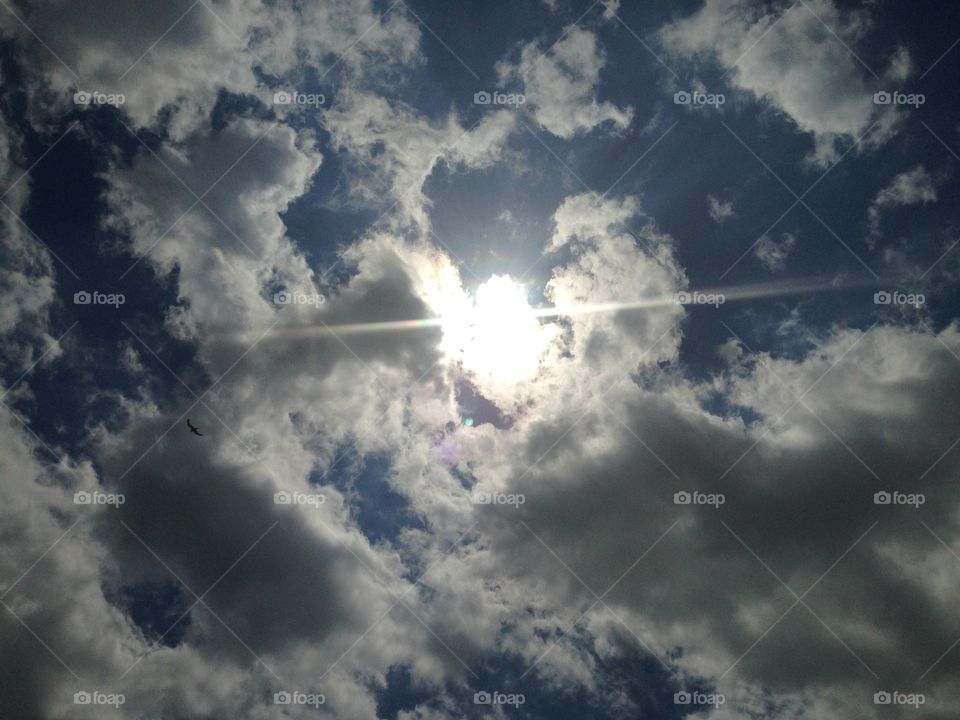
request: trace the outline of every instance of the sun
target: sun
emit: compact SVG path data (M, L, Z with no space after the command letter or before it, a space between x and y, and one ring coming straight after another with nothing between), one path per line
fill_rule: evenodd
M494 275L476 289L474 298L447 312L442 319L443 339L441 347L444 352L460 361L463 368L473 374L485 385L503 386L529 379L536 375L551 334L536 316L528 301L525 289L510 277Z

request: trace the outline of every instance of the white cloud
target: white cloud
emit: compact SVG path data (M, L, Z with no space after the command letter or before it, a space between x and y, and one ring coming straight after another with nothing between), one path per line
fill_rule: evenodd
M620 0L608 0L603 3L604 7L605 8L603 14L604 19L611 20L615 17L620 8Z
M545 294L556 306L567 307L584 304L668 299L687 282L674 260L672 239L657 230L651 219L644 217L637 241L626 223L630 219L642 215L638 198L628 196L618 199L602 199L595 193L583 193L566 199L554 214L555 230L548 246L549 253L569 245L574 257L569 263L555 268ZM682 314L682 306L666 304L655 309L583 314L570 318L573 338L568 348L577 363L590 369L591 382L604 381L606 368L621 368L632 361L647 363L675 357L677 336L669 332Z
M766 270L773 272L779 271L784 268L786 260L796 243L796 235L791 233L784 233L780 241L778 242L765 235L757 243L754 249L754 255Z
M682 678L713 682L749 710L812 717L876 717L870 674L806 608L798 605L723 681L720 676L795 600L729 530L733 530L798 594L831 570L806 601L828 627L886 679L908 686L948 648L960 619L949 590L956 560L903 508L878 509L870 499L880 486L926 492L924 520L949 545L957 544L956 502L948 490L959 461L948 452L960 429L953 400L960 392L957 327L932 335L888 326L811 336L804 357L754 356L732 339L719 347L725 371L702 382L672 368L683 358L683 306L663 301L688 284L672 244L635 197L569 196L558 206L545 254L555 264L543 293L559 305L655 301L649 306L556 319L549 363L533 382L503 400L511 425L460 426L455 388L470 377L439 351L439 328L349 335L342 326L436 316L467 297L453 262L433 245L399 232L371 232L340 253L347 280L322 282L287 235L279 215L307 190L322 161L312 134L244 117L207 130L210 97L220 87L261 89L248 72L255 63L210 24L185 24L209 55L174 67L181 40L149 62L161 103L179 82L190 84L175 129L156 154L199 194L249 148L249 154L185 217L196 198L144 149L104 170L109 225L165 279L176 275L179 306L166 318L166 330L195 351L185 382L199 391L230 371L189 415L207 436L190 437L179 418L196 398L152 382L166 371L138 341L124 342L121 358L135 388L81 437L92 456L55 469L12 416L0 412L0 520L13 539L0 550L3 578L16 578L78 518L82 521L4 600L79 674L129 696L118 717L271 716L278 683L326 693L330 716L372 717L389 668L408 667L416 687L437 693L434 702L401 715L408 718L458 717L469 699L468 674L450 652L478 670L489 653L505 652L530 664L559 640L531 676L631 710L603 681L603 661L655 652ZM502 160L504 139L515 129L512 111L492 112L468 134L454 115L433 122L402 103L350 86L327 116L336 138L405 199L394 228L428 227L424 180L440 160L474 169ZM606 122L626 128L632 111L595 100L603 59L592 34L575 28L545 59L528 44L515 68L542 126L566 139ZM84 715L71 702L75 682L51 654L3 610L3 671L15 680L0 697L4 717ZM152 643L115 597L123 587L171 578L157 556L198 594L215 585L193 613L181 644L152 651L122 682L117 679ZM396 542L371 543L361 530L350 495L324 477L375 452L391 460L385 480L423 524L405 528ZM0 331L48 333L54 291L50 259L31 245L9 243L9 291L18 301ZM382 48L400 63L417 62L416 37L399 14L375 43L360 43L357 57L374 62ZM948 716L960 659L948 654L930 677L939 692L916 717ZM714 31L721 48L739 49L770 21L743 21L742 7ZM856 101L845 115L800 119L816 136L850 135L862 122ZM816 36L812 48L789 41L784 47L819 70L829 61L848 82L851 68ZM118 38L117 57L101 58L79 45L64 53L94 74L112 72L137 39ZM769 83L810 80L761 53L772 68L767 83L737 78L794 112L793 96L775 94ZM70 501L78 487L123 491L123 508L85 511ZM526 495L521 509L473 504L465 483ZM878 196L878 207L927 201L923 183L895 182ZM326 295L321 307L274 306L270 293L280 285ZM723 511L672 504L679 489L724 492ZM354 19L340 5L315 11L348 35L369 17L369 6ZM266 59L279 67L307 36L284 14L286 45ZM322 507L274 505L277 490L325 493ZM580 618L596 599L531 534L532 530L597 594L622 578L600 606ZM794 240L787 235L758 254L772 270L782 265ZM262 16L231 5L227 20L248 33ZM0 176L17 176L16 143L11 133ZM856 15L841 21L815 2L845 36L857 34ZM676 528L640 564L632 564L676 518ZM731 411L721 416L703 408L719 394ZM159 105L145 103L135 122L152 123ZM40 10L28 19L63 42ZM366 203L382 193L373 177L367 194L350 187ZM847 555L846 550L878 517L882 522ZM411 569L428 571L420 590L410 584ZM101 32L88 18L79 37ZM388 612L398 592L409 606ZM6 368L21 366L34 355L24 352ZM810 35L806 20L786 27ZM327 57L324 39L310 57ZM364 71L344 60L354 80Z
M399 8L381 20L370 0L344 0L303 6L284 2L267 5L240 0L212 3L175 2L137 8L121 0L107 0L91 8L60 0L21 10L26 27L6 12L0 18L0 29L20 40L31 61L30 72L52 92L41 100L44 109L72 110L72 89L125 94L124 113L138 126L163 125L171 138L181 140L202 126L217 101L220 91L253 95L270 104L273 92L259 80L256 70L280 86L303 79L308 65L325 74L335 64L353 83L372 82L391 77L398 68L418 64L420 29ZM40 46L35 38L40 37L49 49Z
M5 363L11 368L27 369L48 348L47 359L54 359L60 352L53 344L55 339L46 333L50 307L55 299L54 259L17 217L22 217L30 192L30 177L24 175L26 170L19 161L22 139L18 133L10 127L5 117L0 114L0 184L4 189L3 202L7 207L0 206L0 293L5 298L0 308L0 336L6 338L1 353Z
M415 223L424 231L429 227L428 212L429 201L423 193L423 186L439 160L471 168L487 167L500 159L504 151L504 143L516 125L513 111L501 110L487 114L474 129L462 128L455 115L450 115L441 123L433 123L402 102L367 93L345 92L326 116L326 123L332 131L334 146L345 149L348 162L359 158L356 178L351 182L350 190L365 202L382 204L385 211L397 203L400 209L392 215L402 224Z
M710 415L698 407L697 396L709 388L662 376L646 390L625 382L598 398L575 405L557 389L538 403L538 416L484 448L480 437L469 453L473 473L527 499L518 511L482 506L476 510L488 527L490 566L497 568L501 588L524 582L512 644L530 665L558 639L561 643L536 665L541 678L565 678L568 685L590 661L559 634L596 600L579 581L600 595L620 577L617 587L591 612L569 633L608 656L623 645L641 653L646 645L685 678L703 678L731 697L753 706L771 696L808 718L820 718L830 705L869 718L880 717L872 701L874 682L850 649L892 686L909 688L948 647L960 616L946 599L939 577L960 574L956 561L916 520L912 507L886 511L873 503L873 493L884 488L926 493L927 524L949 544L956 541L955 504L938 484L955 473L957 461L946 455L923 483L916 481L953 442L959 428L947 398L960 387L960 367L941 342L927 334L880 326L868 332L840 330L817 342L805 358L793 360L732 354L725 396L764 418L755 427ZM726 494L722 509L673 505L673 493L683 489ZM805 601L840 641L800 604L778 622L794 601L751 550L799 595L826 573ZM956 659L948 655L930 676L939 694L953 694ZM485 591L485 605L495 618L504 612L504 597ZM539 601L537 616L549 618L535 631L527 616L531 596ZM933 554L926 572L905 573L903 568L926 554ZM631 566L675 519L680 523L641 562ZM951 348L960 347L960 333L949 327L939 338ZM923 613L903 609L906 596L923 606ZM902 554L896 564L883 559L893 547ZM918 716L935 717L943 709L926 706ZM722 681L718 680L749 647L750 651ZM927 417L951 417L931 428ZM823 376L804 398L807 409L795 401ZM491 458L514 457L508 468ZM518 519L535 532L550 549L540 544Z
M568 139L608 122L615 128L624 129L630 125L634 111L629 107L621 108L610 102L598 102L596 95L605 58L598 46L596 36L590 31L575 27L544 55L537 42L524 45L517 65L504 62L498 66L500 82L506 85L515 80L523 83L523 92L537 122L548 131L561 138Z
M735 215L732 201L722 201L712 195L707 196L710 217L720 225L727 219Z
M791 119L799 130L813 135L816 147L812 158L824 165L836 158L836 142L858 139L877 120L879 124L865 142L866 146L883 142L892 132L898 114L874 105L872 94L880 88L854 54L862 52L860 43L870 30L869 10L842 11L830 0L816 0L791 6L782 4L772 10L754 0L706 0L703 6L691 15L667 25L660 31L664 44L674 55L692 57L714 57L724 69L733 68L728 77L735 86L772 105ZM894 57L889 79L901 79L910 61L906 51L901 47Z
M918 165L912 169L896 175L877 195L872 202L868 211L871 233L875 236L881 235L881 220L885 211L895 207L935 202L938 198L934 181L922 165Z
M312 272L287 238L279 214L306 189L321 160L310 136L266 121L236 120L218 133L197 132L181 145L160 147L155 156L142 147L129 167L117 167L106 174L109 185L106 197L110 212L104 222L129 238L134 255L166 274L178 269L180 295L189 304L172 314L168 323L174 332L187 338L198 333L266 329L273 320L275 309L267 292L269 285L289 284L293 288L312 288Z

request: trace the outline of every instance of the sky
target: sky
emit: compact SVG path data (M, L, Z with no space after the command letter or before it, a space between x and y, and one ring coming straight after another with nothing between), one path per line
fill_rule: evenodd
M155 3L0 0L0 718L70 718L611 719L809 720L955 717L960 697L960 214L959 6L936 1L850 0L517 0L507 3L406 0L177 0Z

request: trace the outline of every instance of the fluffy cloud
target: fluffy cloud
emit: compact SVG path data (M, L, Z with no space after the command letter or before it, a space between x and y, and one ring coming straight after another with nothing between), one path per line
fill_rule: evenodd
M876 236L881 234L881 220L884 212L892 208L902 206L931 203L937 201L937 194L934 181L922 165L918 165L912 169L897 175L876 196L869 207L868 212L871 233Z
M753 251L755 256L764 268L772 272L778 271L784 268L786 260L796 243L796 236L791 233L784 233L779 243L767 236L763 236L757 243Z
M524 45L518 64L502 63L497 67L501 84L521 81L527 102L533 109L533 116L541 126L558 137L568 139L608 122L620 130L629 127L634 111L629 107L621 108L610 102L599 102L596 96L605 59L592 32L575 26L545 54L535 42Z
M375 19L368 4L257 8L227 3L212 6L266 64L244 50L202 5L158 10L139 33L109 41L107 31L130 21L126 9L82 22L69 40L45 9L31 9L29 23L86 76L105 83L182 12L179 30L144 58L142 87L131 80L129 116L137 126L154 124L172 106L167 132L104 164L105 226L126 240L128 252L177 288L161 328L134 321L119 358L128 375L124 397L89 389L100 411L79 421L84 458L43 446L7 411L0 414L2 612L0 714L13 717L96 717L99 709L74 706L72 692L95 687L128 695L117 716L274 717L272 693L281 689L324 692L322 709L290 708L294 717L374 717L391 668L404 668L431 700L399 717L439 720L469 713L476 677L508 658L553 690L586 694L606 708L638 714L605 669L639 656L657 667L659 686L715 687L729 697L722 717L878 717L873 691L930 689L919 717L949 717L960 653L947 652L960 624L950 584L960 565L945 546L957 544L956 503L949 490L957 464L960 331L951 325L937 335L889 325L812 334L802 356L755 355L734 336L720 345L721 370L706 379L686 374L687 311L672 298L688 284L671 238L660 230L638 196L570 195L555 209L543 259L553 264L542 293L550 302L578 310L544 320L544 364L530 381L491 389L444 345L446 328L429 325L394 333L365 332L370 323L442 316L471 302L453 261L418 232L430 228L424 181L440 162L480 169L501 161L517 116L494 110L468 132L454 114L435 120L370 88L402 66L420 61L417 31L397 8L339 63L348 82L324 117L335 149L360 164L350 197L378 208L383 186L400 204L384 231L369 231L340 253L337 281L320 276L288 236L280 216L308 190L323 161L314 132L244 114L209 127L210 108L218 91L266 93L253 68L292 70L299 51L318 67ZM768 68L747 64L735 82L778 105L820 140L852 136L866 123L848 56L837 55L795 8L756 49ZM603 56L592 33L576 28L544 57L531 43L502 77L523 82L535 119L558 137L570 138L607 122L626 128L633 112L596 99ZM56 326L54 261L11 223L4 230L4 292L13 299L0 327L4 343L25 342L3 358L6 378L29 366ZM724 56L755 40L773 19L743 3L711 2L666 35L698 48L707 36ZM762 47L777 40L808 74L829 64L853 93L848 107L820 118L802 108L789 87L810 94L819 84ZM376 476L410 515L393 536L376 536L364 515L363 477L379 461ZM510 420L462 425L458 403L466 386ZM928 200L916 177L881 191L877 208ZM864 18L810 4L847 39L856 38ZM0 157L3 180L20 176L19 137L10 131ZM74 505L76 490L122 492L121 508ZM873 504L879 490L926 494L923 509ZM725 494L722 507L674 504L678 490ZM279 289L324 295L323 304L278 306L271 298ZM472 503L476 491L523 494L519 507ZM54 361L84 365L91 338L82 334ZM320 506L275 503L276 492L323 494ZM49 85L68 82L58 64L33 47ZM793 239L761 249L760 261L777 270ZM164 365L174 341L189 357L177 379ZM198 598L203 598L162 642L158 636ZM711 214L721 222L733 209L711 197ZM4 200L22 209L29 180ZM184 416L203 428L203 439L185 432Z
M270 122L239 119L217 133L196 133L180 146L162 146L153 152L141 146L130 165L114 168L108 175L110 183L106 198L111 211L104 222L128 237L137 262L151 263L163 274L178 270L180 294L188 306L172 313L170 323L179 327L177 334L189 338L199 331L212 332L265 329L272 321L275 310L266 288L287 286L305 290L312 286L312 276L302 257L290 243L279 215L308 185L321 160L310 136Z
M555 230L549 245L551 253L567 246L573 254L573 261L555 268L545 294L556 306L567 307L594 304L650 301L661 305L654 311L630 310L576 315L570 320L573 338L569 350L576 361L592 368L595 379L604 377L604 369L612 367L620 369L631 361L647 363L674 357L676 336L668 337L682 312L680 305L669 306L669 300L686 282L674 259L672 239L659 232L651 219L646 218L637 240L625 222L642 214L638 198L602 199L595 193L586 193L567 198L554 214Z
M377 236L343 254L352 279L336 288L322 287L286 234L280 215L308 186L322 159L311 133L251 118L232 119L214 131L198 124L218 91L255 87L251 76L223 73L236 54L249 66L249 58L207 35L203 53L174 52L179 67L193 80L167 141L144 146L104 169L107 228L128 239L130 253L165 277L175 277L179 303L167 315L166 331L196 348L197 368L183 375L190 389L154 396L147 375L162 372L165 343L136 323L124 349L124 366L141 385L129 398L97 397L111 408L106 418L90 419L87 446L98 461L66 473L33 459L38 450L10 414L4 412L4 525L17 530L17 540L3 546L4 578L16 578L68 528L81 521L56 549L5 598L9 605L0 630L21 664L5 673L17 687L4 686L3 715L57 717L89 710L73 705L73 691L96 688L128 695L120 715L269 716L273 691L285 688L322 691L337 717L370 717L377 708L370 686L382 686L390 665L414 667L419 683L444 683L449 652L414 616L427 614L393 549L376 548L358 531L352 503L325 476L352 453L389 452L449 418L453 408L429 389L445 388L436 360L436 332L397 338L351 337L349 345L322 325L345 326L393 314L397 320L426 316L455 272L435 250ZM4 282L10 293L4 333L45 333L53 290L51 259L26 236L4 232ZM494 117L453 161L480 165L487 162L500 117ZM159 91L154 107L139 103L155 86L130 87L126 110L136 124L150 124L168 96ZM127 497L122 509L100 511L71 503L74 491L118 490ZM323 306L275 306L271 294L279 289L327 294ZM274 492L321 492L327 501L321 508L275 505ZM122 599L143 592L160 617L153 632ZM183 446L179 441L186 413L216 442ZM172 640L153 645L169 622L209 588ZM3 152L5 187L20 174L12 132ZM158 70L159 59L148 64L157 82L183 88L178 75ZM68 59L90 72L95 59L80 46ZM28 346L4 363L7 370L25 366L31 359ZM157 587L173 587L182 600L165 609ZM195 395L229 370L233 374L197 403ZM30 179L5 198L19 209ZM104 59L107 76L125 60L119 51ZM427 274L440 289L435 298L421 291ZM202 35L213 26L195 27L184 16L183 26ZM28 19L35 28L45 28L42 11ZM251 346L268 331L276 333L255 351ZM331 668L322 687L315 687L324 668ZM202 86L204 77L216 78L217 88ZM356 641L369 629L372 637L365 646ZM83 366L84 358L66 354L72 364ZM75 350L92 339L78 334Z
M391 101L381 96L365 93L345 93L325 117L327 125L332 132L334 146L345 150L348 162L357 161L356 176L349 189L367 203L381 203L385 214L394 206L400 206L391 218L402 224L416 223L424 231L429 227L428 210L429 200L423 195L423 186L439 160L456 167L479 168L488 167L502 157L506 140L515 127L515 116L511 110L500 110L487 114L475 128L463 128L454 114L449 115L443 123L434 124L400 101Z
M879 84L879 77L873 80L856 55L861 42L871 27L868 10L842 11L830 0L821 0L770 9L752 0L707 0L698 11L663 28L660 33L665 46L675 55L713 57L725 68L733 68L728 77L733 85L772 105L791 119L800 131L813 134L816 146L814 158L824 165L836 157L835 146L838 140L857 140L877 121L878 126L867 139L867 145L880 143L891 134L898 115L874 105L872 96ZM887 78L900 80L909 64L907 52L901 49L894 56Z
M588 659L578 648L583 643L609 660L624 646L659 656L676 674L676 683L715 687L728 696L728 717L748 717L747 709L761 701L760 688L772 693L780 712L766 706L771 717L792 717L805 705L805 718L829 717L832 711L879 718L872 694L881 688L928 693L921 717L941 717L957 685L950 679L959 660L949 653L931 671L927 686L917 681L949 647L960 618L944 593L943 579L960 572L955 557L937 541L956 542L955 503L940 483L957 472L956 460L947 452L960 430L960 419L942 389L960 387L960 366L945 345L956 350L960 338L955 327L933 336L885 326L868 331L839 331L819 341L808 356L795 361L747 354L734 362L726 381L730 400L761 415L754 425L704 412L696 398L708 390L665 376L646 390L626 383L573 413L567 397L540 404L538 418L500 442L514 460L507 469L478 452L470 467L481 480L500 478L504 488L527 497L519 510L483 506L480 513L489 543L487 567L495 568L500 587L526 582L525 598L541 597L540 623L518 620L512 643L530 665L537 661L538 675L574 683ZM912 507L874 505L875 491L924 492L923 516ZM674 505L674 492L724 493L722 507ZM503 613L503 599L487 591L490 612ZM669 534L635 566L634 562L669 528ZM932 432L924 419L932 415L943 419ZM550 601L537 593L549 586ZM925 556L924 568L910 567Z
M42 105L69 109L74 89L124 94L123 111L139 126L163 125L171 137L182 140L201 126L214 107L221 91L257 96L269 103L273 92L260 80L265 76L273 86L302 80L306 66L313 66L325 75L335 67L353 82L377 82L392 75L395 69L419 62L419 29L399 9L381 20L370 2L348 0L301 8L298 4L283 2L266 6L244 0L208 3L180 0L147 8L134 8L124 2L103 2L93 8L62 1L29 6L18 21L10 12L0 16L0 30L20 40L41 82L51 93L42 99Z
M733 203L729 201L722 201L712 195L708 195L708 205L710 217L720 225L727 219L735 215L733 208Z
M38 348L46 346L50 360L55 358L59 351L46 331L49 309L55 297L54 260L23 223L22 215L30 193L30 180L18 159L21 152L22 138L8 123L4 116L0 114L0 187L4 187L0 209L0 291L5 299L0 310L0 334L5 340L2 353L4 362L8 367L26 370L44 350Z

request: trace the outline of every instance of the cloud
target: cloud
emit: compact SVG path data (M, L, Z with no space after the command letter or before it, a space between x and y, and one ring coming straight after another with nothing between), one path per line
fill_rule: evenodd
M960 419L942 388L960 388L960 367L945 346L959 347L956 327L937 337L880 325L871 331L839 330L817 341L809 354L797 360L733 354L725 392L732 401L761 415L754 426L703 411L696 397L707 389L662 374L647 389L623 382L575 411L561 391L540 404L537 420L519 424L513 437L501 437L471 464L482 485L491 482L527 498L518 510L479 506L489 544L483 566L526 601L514 610L517 625L510 642L529 666L545 652L533 671L545 679L574 683L588 659L576 649L583 644L610 660L622 645L642 654L647 647L670 667L678 684L703 683L726 694L734 717L736 704L755 705L771 692L787 718L787 707L808 706L807 717L825 717L829 706L876 718L874 670L886 686L918 691L917 680L949 646L960 620L939 579L960 572L955 559L920 522L914 508L875 506L873 494L881 489L926 493L925 523L949 545L956 540L955 503L938 483L956 472L956 460L943 454L960 432ZM941 698L957 690L951 675L958 660L948 654L929 675ZM674 505L673 494L681 490L725 494L722 507ZM485 591L487 612L502 617L505 597ZM945 707L931 693L921 716L939 717ZM535 597L539 622L521 620ZM481 457L514 457L507 467ZM943 418L930 435L927 416ZM921 557L929 557L923 568L907 569ZM778 577L810 607L799 605ZM549 600L537 588L550 588Z
M579 134L608 122L618 129L627 129L634 115L631 107L621 108L610 102L597 102L597 91L605 59L592 32L575 27L544 54L536 41L523 46L518 64L503 62L497 66L500 83L505 85L515 81L521 82L527 102L533 109L533 116L542 127L557 136L568 140Z
M449 663L450 653L411 613L438 627L434 609L410 584L407 570L393 545L373 546L360 530L347 495L336 486L331 471L355 445L355 453L424 453L431 441L424 428L443 427L453 412L436 357L436 333L350 337L348 345L318 330L317 317L332 326L383 318L384 310L400 319L424 316L456 273L436 251L380 236L356 246L345 261L356 267L351 279L331 294L321 308L274 307L282 324L257 349L204 332L193 338L205 370L219 376L240 357L244 358L199 406L189 391L152 392L146 376L134 399L111 411L123 414L122 431L107 431L113 420L91 421L89 442L97 467L66 460L73 474L34 461L36 449L7 413L0 438L7 443L5 477L20 479L2 485L4 526L28 525L4 551L4 577L15 578L77 519L82 523L7 599L11 607L83 679L75 684L66 669L8 613L0 628L19 657L33 660L8 672L21 679L17 691L0 693L10 714L77 715L71 694L85 686L127 695L120 717L165 714L226 715L247 707L266 714L273 692L284 688L323 692L337 715L352 717L376 713L372 687L381 686L391 665L412 667L419 684L438 687L460 675ZM182 623L182 637L154 644L180 608L149 633L119 600L130 591L147 592L165 583L180 589L184 608L203 598ZM188 282L180 289L198 328L207 328L236 298ZM72 505L74 491L122 492L126 500L119 509ZM275 504L276 491L323 494L321 506ZM133 370L167 372L147 348L135 341ZM417 543L424 554L455 541L440 528ZM186 433L184 413L206 433L202 440ZM198 391L210 383L192 372L183 375ZM195 234L193 253L209 241ZM388 613L399 595L407 604Z
M436 167L488 168L511 159L505 142L516 129L515 111L490 111L469 131L454 113L431 116L383 91L398 67L422 62L416 29L397 8L337 65L346 82L325 115L351 200L384 211L400 196L395 216L337 252L337 274L322 275L288 234L281 217L329 165L317 132L245 112L209 123L219 90L265 95L260 68L294 69L300 52L319 68L376 19L369 3L259 7L213 4L246 42L239 42L200 5L144 61L145 79L128 85L133 123L166 127L123 155L86 137L102 156L103 227L123 239L123 250L175 288L175 300L155 325L135 314L117 347L125 392L86 388L89 401L72 439L84 456L44 447L4 408L0 418L0 523L9 536L0 551L4 594L36 558L42 560L3 598L0 715L15 717L96 717L99 709L74 706L72 692L94 685L128 695L117 717L272 717L272 693L280 689L324 692L328 704L299 716L374 717L391 669L406 668L415 689L432 697L399 717L440 719L472 713L473 672L518 663L559 698L579 693L626 715L639 713L608 671L627 660L654 665L657 685L715 687L729 696L724 717L879 717L874 677L909 691L929 668L930 699L916 717L950 717L960 656L948 652L960 621L954 598L955 546L958 413L960 330L953 324L937 334L883 324L862 330L837 324L820 335L796 326L808 350L792 356L753 353L735 336L705 350L721 367L705 378L688 372L687 353L699 352L687 308L671 299L689 283L674 246L639 196L572 195L557 203L542 259L552 264L542 295L553 304L608 308L544 320L547 363L522 387L491 392L442 347L444 328L429 326L392 333L361 332L368 323L437 317L471 301L453 260L425 238L431 205L423 184ZM734 72L735 82L778 105L826 145L863 127L859 73L796 8L755 49L763 59ZM531 42L502 77L523 83L535 119L551 133L568 140L606 123L628 128L633 111L596 99L605 59L592 32L575 28L544 57ZM5 377L17 377L59 331L53 260L13 223L5 224L2 287L13 300L0 317ZM27 21L95 82L110 78L189 6L154 9L137 32L110 41L110 33L133 22L125 7L110 5L68 32L72 8L31 9ZM713 2L676 28L690 48L716 40L721 55L740 51L773 19L745 3ZM365 472L387 487L409 518L389 537L378 536L362 518ZM811 76L830 67L853 96L835 115L801 108L796 98L828 82ZM876 196L877 211L937 195L910 171ZM467 385L511 422L463 425L457 389ZM21 136L4 118L0 162L4 187L22 172ZM50 362L89 370L88 350L105 341L79 332ZM822 0L809 4L853 44L867 16L839 13ZM782 269L796 238L762 241L756 255L770 271ZM877 490L925 493L924 511L873 504ZM75 505L71 498L77 490L123 492L120 508ZM724 494L721 507L674 504L674 492ZM473 503L477 490L523 494L518 507ZM31 44L29 55L52 87L65 71ZM273 303L278 289L322 294L325 302L307 305ZM276 504L276 492L323 495L319 505ZM198 598L178 630L156 643L168 617ZM707 197L717 223L733 214L732 204ZM140 596L159 620L145 621L129 598ZM29 185L26 177L8 202L23 209ZM204 439L186 433L184 416L203 428ZM55 114L32 86L29 103ZM910 58L901 50L895 73L906 76ZM790 63L763 46L780 40ZM176 587L172 601L155 588Z
M898 115L874 105L872 95L879 87L854 53L862 53L861 43L872 28L869 10L842 11L830 0L823 0L790 6L783 3L771 11L753 0L707 0L701 8L688 17L670 23L661 30L661 37L668 50L679 57L714 57L724 69L730 69L729 82L774 107L791 119L799 131L812 134L815 142L814 160L825 165L836 159L836 143L859 139L875 122L879 125L864 142L867 146L879 144L891 135ZM889 79L901 79L910 59L902 47L893 58Z
M555 230L548 246L549 253L568 246L574 258L568 263L555 267L544 293L555 305L565 307L604 302L626 302L670 298L687 283L674 258L672 238L658 231L652 220L643 216L638 198L629 196L605 199L594 193L583 193L566 198L554 214ZM590 367L596 381L603 379L606 367L620 367L634 358L645 363L674 357L676 336L669 334L682 312L682 306L674 305L647 311L625 310L619 312L582 314L571 318L572 340L567 349L578 364ZM636 238L626 222L638 215L645 221Z
M874 237L881 235L881 220L884 213L889 209L904 206L936 202L938 198L934 180L927 172L923 166L919 164L912 169L895 176L888 185L881 189L871 203L868 213L871 232Z
M333 146L344 150L348 162L358 162L355 178L348 189L365 203L382 205L384 214L395 205L400 207L392 216L400 225L415 224L425 231L429 226L428 212L429 200L423 193L423 186L438 162L443 161L454 167L477 168L488 167L503 157L505 140L515 128L515 116L512 110L501 110L486 114L475 128L463 128L453 113L440 122L431 122L402 101L392 101L375 94L345 92L324 118L333 135Z
M710 217L720 225L727 219L735 215L732 201L722 201L712 195L707 196Z
M0 291L5 299L0 309L0 334L5 340L1 354L7 367L24 371L46 350L48 359L55 359L59 352L54 339L46 332L50 308L54 301L56 289L54 259L22 222L22 215L29 199L31 182L20 160L23 138L8 122L4 115L0 115L0 185L5 189L1 200L6 207L0 206Z
M605 9L601 16L606 20L612 20L620 7L620 0L608 0L603 3ZM542 0L544 4L553 12L557 12L561 9L565 10L569 10L569 0L566 0L562 6L559 0Z
M359 529L348 498L325 476L349 455L413 449L424 425L442 426L453 413L452 394L436 364L436 333L350 338L349 346L319 326L426 316L446 292L463 292L450 262L434 249L386 236L368 237L341 256L351 278L335 287L323 286L289 238L279 214L305 192L322 161L313 133L242 116L215 128L185 122L165 140L110 159L101 173L106 211L100 222L128 242L129 252L164 278L176 278L177 303L166 309L165 331L196 352L191 367L181 373L188 390L161 364L169 338L157 329L130 322L137 335L121 343L131 386L129 398L89 388L99 410L75 430L98 467L66 459L74 474L35 459L40 451L6 410L0 437L5 444L3 525L22 528L3 551L4 578L16 578L77 519L82 523L4 600L49 646L47 650L5 609L0 631L22 664L4 673L18 685L0 692L4 716L84 716L72 693L84 687L124 692L129 700L117 715L264 716L281 681L291 689L314 690L319 671L333 667L320 690L343 717L376 714L375 691L392 665L414 667L419 684L441 684L450 676L449 651L410 613L427 614L392 546L374 548ZM49 348L47 309L54 297L52 262L31 238L4 231L4 280L11 298L2 331L20 338L29 326L35 346ZM151 647L156 639L121 600L131 591L146 593L156 613L163 601L148 594L162 582L177 589L187 605L210 590L182 623L183 638ZM494 114L450 161L478 166L488 163L502 117ZM80 489L120 491L127 497L120 511L75 506L72 493ZM278 306L270 300L278 288L325 293L323 306ZM54 348L45 359L82 368L91 360L78 351L96 340L77 331L76 344L61 356ZM323 493L323 507L275 505L272 494L279 491ZM15 133L3 149L5 188L19 173ZM184 411L214 443L182 445ZM29 345L4 362L6 371L28 364ZM191 410L195 395L229 370L228 377ZM409 610L387 611L402 591ZM28 177L6 199L26 196ZM218 47L208 47L212 62L224 62ZM188 111L203 117L210 109L192 103ZM82 678L76 684L55 653ZM352 646L369 629L372 644ZM252 345L269 331L276 332L255 351ZM205 91L194 86L190 101L202 100Z
M103 224L127 238L136 261L153 265L162 276L176 271L182 304L168 310L168 326L175 335L188 339L205 332L265 331L274 318L273 292L285 286L306 290L313 287L312 272L287 238L279 214L307 188L322 159L309 134L265 121L239 118L217 133L197 132L179 146L162 146L151 152L142 146L129 164L111 168L104 174L108 184L105 199L109 210Z
M784 267L788 256L796 244L796 235L791 233L784 233L779 243L765 235L757 243L754 249L754 254L764 268L772 272L781 271Z
M137 9L122 1L106 0L93 9L60 0L19 11L23 24L6 12L0 19L0 29L19 40L30 60L32 82L50 89L41 102L45 109L72 110L72 94L75 89L125 95L122 110L136 126L163 126L171 138L180 141L202 126L223 92L254 96L269 104L273 92L262 79L274 86L306 78L306 68L312 66L325 75L334 68L352 84L380 82L392 76L397 68L418 64L420 30L399 9L381 20L370 2L345 0L303 7L285 2L266 6L241 0L213 3L193 3L185 0Z

